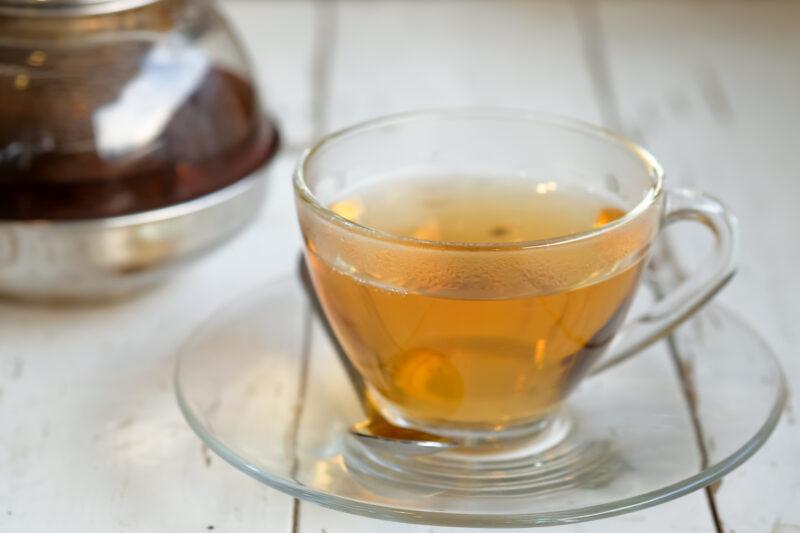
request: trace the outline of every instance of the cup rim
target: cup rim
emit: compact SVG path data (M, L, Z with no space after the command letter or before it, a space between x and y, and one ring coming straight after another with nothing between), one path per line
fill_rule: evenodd
M503 108L474 107L421 110L386 115L360 122L325 135L302 153L293 180L296 195L319 216L341 228L372 238L408 246L464 251L496 251L543 248L586 240L608 233L633 221L650 208L663 193L664 172L661 166L649 151L615 131L582 120L548 112ZM337 141L352 135L386 126L449 118L500 119L544 124L577 131L608 141L636 156L642 163L647 174L653 178L653 183L644 198L623 216L599 228L547 239L538 239L514 242L465 242L422 239L395 234L352 221L336 213L324 205L308 187L306 178L308 164L319 151Z

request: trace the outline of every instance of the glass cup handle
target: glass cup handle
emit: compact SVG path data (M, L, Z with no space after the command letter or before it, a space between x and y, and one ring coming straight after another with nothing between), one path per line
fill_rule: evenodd
M733 276L736 270L735 261L738 245L738 232L736 220L721 202L700 192L689 190L679 190L667 192L665 212L662 227L678 221L689 220L700 222L712 231L716 239L716 248L712 260L708 266L695 273L671 290L645 313L626 324L618 334L609 354L599 360L590 371L592 375L602 372L634 355L651 344L664 337L711 299Z

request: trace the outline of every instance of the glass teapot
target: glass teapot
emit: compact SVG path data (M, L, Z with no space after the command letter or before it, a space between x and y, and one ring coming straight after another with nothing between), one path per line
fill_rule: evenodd
M257 171L273 157L278 145L277 131L263 113L244 51L213 4L204 0L0 0L0 295L32 299L81 300L120 295L149 284L224 242L253 219L264 196L263 174Z
M252 173L269 159L277 146L275 130L264 120L245 55L224 20L209 2L193 0L0 0L0 220L50 219L57 220L107 217L145 211L183 202L225 187Z

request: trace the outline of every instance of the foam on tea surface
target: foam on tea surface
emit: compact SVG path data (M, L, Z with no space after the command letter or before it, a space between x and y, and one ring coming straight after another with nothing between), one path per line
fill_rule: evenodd
M351 221L392 234L424 240L471 243L500 242L504 243L551 239L584 232L606 224L623 216L624 212L607 197L578 187L549 182L538 183L520 179L501 180L470 177L460 177L446 180L403 179L389 185L381 182L358 192L332 204L330 209Z

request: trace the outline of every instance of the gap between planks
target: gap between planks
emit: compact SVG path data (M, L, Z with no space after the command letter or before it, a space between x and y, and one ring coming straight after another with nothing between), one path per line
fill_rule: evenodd
M584 56L592 85L605 125L627 134L619 108L619 102L611 79L605 35L599 14L597 0L573 0L572 5L581 37ZM704 441L702 424L696 408L694 386L691 376L682 362L681 354L673 334L667 338L667 348L681 384L682 392L691 419L700 456L702 468L708 467L708 452ZM670 242L662 237L662 252L659 257L661 268L668 269L668 276L672 278L668 285L673 285L683 280L685 276L673 253ZM714 493L713 484L704 489L716 532L724 533L723 525L719 515ZM662 298L665 290L671 288L662 286L657 280L652 285L658 299ZM637 137L641 137L644 132L635 132Z
M314 5L314 43L312 49L311 73L312 117L312 136L314 141L326 132L327 122L328 101L330 90L331 71L335 54L336 35L338 26L338 2L334 0L315 0ZM311 342L311 333L313 321L311 308L307 305L304 321L302 359L296 412L292 428L293 435L292 446L293 459L291 476L295 478L298 467L297 447L299 430L306 398ZM301 501L295 497L292 504L291 523L291 533L300 533L300 513Z

